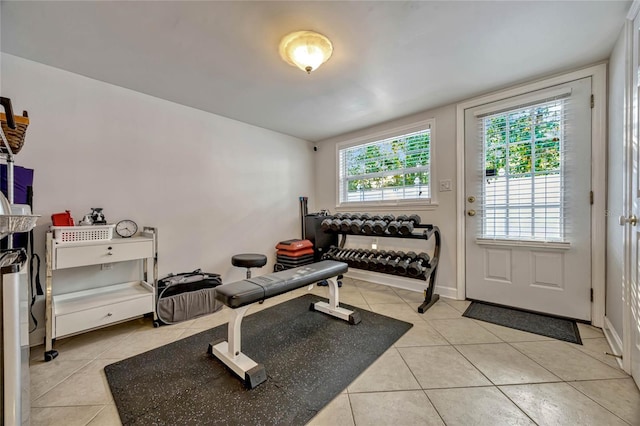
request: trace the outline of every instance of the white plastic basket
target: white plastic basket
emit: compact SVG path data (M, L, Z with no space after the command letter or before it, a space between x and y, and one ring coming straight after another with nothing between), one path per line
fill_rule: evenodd
M105 241L111 240L113 237L113 231L115 227L115 224L109 224L107 225L75 226L51 226L50 228L53 232L53 237L56 243L60 244L82 242Z

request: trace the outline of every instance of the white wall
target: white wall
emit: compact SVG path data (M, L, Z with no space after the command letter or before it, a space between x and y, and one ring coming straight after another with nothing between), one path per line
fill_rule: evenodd
M278 241L300 237L299 195L309 196L312 210L314 197L313 146L306 141L149 96L10 55L2 54L1 83L2 95L11 98L16 111L28 110L31 121L24 148L15 159L17 165L35 169L34 188L34 212L43 215L35 231L35 247L43 259L44 237L52 213L70 210L77 221L93 207L103 207L109 222L130 218L142 225L154 226L159 229L159 276L172 272L183 272L197 268L222 274L225 282L240 279L245 271L230 266L230 258L234 253L254 252L268 254L269 264L255 274L271 272L275 256L274 247ZM107 273L127 275L129 271L102 271L97 267L90 270L91 282L108 282ZM66 292L66 288L57 287L54 292Z
M429 223L439 226L442 236L442 249L435 291L444 296L456 298L456 210L455 187L456 166L455 141L456 127L455 123L456 113L455 104L442 107L319 142L316 154L316 207L336 212L336 145L341 142L430 119L435 119L434 152L432 163L435 167L435 172L432 176L432 190L439 205L430 209L425 206L421 206L381 211L369 211L373 213L409 214L415 213L420 215L423 223ZM378 248L386 250L405 250L423 251L431 246L420 240L407 240L380 238ZM373 273L363 274L376 282L389 282L409 288L424 288L424 282ZM373 237L348 237L347 246L366 247L371 244ZM454 183L450 192L438 192L438 180L449 179ZM351 212L358 210L350 208Z
M625 30L623 29L617 41L609 61L608 146L608 180L607 213L607 241L606 248L607 252L606 299L606 315L618 336L622 338L623 326L623 267L624 263L623 254L623 227L618 224L619 216L624 215L623 206L623 167L624 157L623 153L624 145L624 121L626 49Z

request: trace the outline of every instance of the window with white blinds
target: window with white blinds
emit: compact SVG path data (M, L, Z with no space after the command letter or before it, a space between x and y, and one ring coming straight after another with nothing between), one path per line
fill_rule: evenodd
M482 188L481 206L482 222L481 238L525 240L564 241L566 212L564 187L566 167L565 151L567 142L565 134L568 100L567 94L531 105L515 107L505 111L495 112L479 117L480 130L484 147Z
M421 130L376 141L338 149L339 204L400 202L404 200L431 200L431 190L430 167L432 124Z

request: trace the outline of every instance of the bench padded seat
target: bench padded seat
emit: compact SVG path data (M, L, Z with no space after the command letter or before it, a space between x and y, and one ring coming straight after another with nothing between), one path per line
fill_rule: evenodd
M222 285L216 288L216 299L232 308L237 308L288 292L295 289L346 273L348 269L348 264L331 260L325 260L320 262L283 271Z

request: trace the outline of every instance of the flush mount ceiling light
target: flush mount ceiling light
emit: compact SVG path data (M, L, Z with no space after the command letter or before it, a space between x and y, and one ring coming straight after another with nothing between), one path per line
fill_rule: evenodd
M292 66L296 66L309 74L314 71L331 57L333 49L331 41L323 35L312 31L297 31L284 36L280 43L279 50L281 57Z

